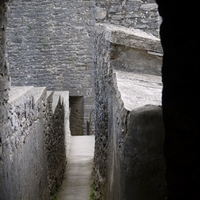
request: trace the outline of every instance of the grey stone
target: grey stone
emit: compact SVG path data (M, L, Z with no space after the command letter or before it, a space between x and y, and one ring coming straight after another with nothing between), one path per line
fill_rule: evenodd
M162 56L162 51L159 39L149 34L133 29L127 29L121 26L106 24L96 24L96 41L95 80L96 120L95 129L96 133L95 145L96 145L94 161L93 180L95 184L95 192L96 198L117 200L124 199L128 199L132 200L134 195L138 199L148 200L151 199L165 199L166 191L164 172L165 164L162 149L164 133L163 134L162 114L160 106L161 102L161 94L162 88L160 75ZM150 106L146 106L146 104L154 104Z
M96 18L97 19L104 19L106 17L107 13L106 9L105 8L97 7L95 8Z

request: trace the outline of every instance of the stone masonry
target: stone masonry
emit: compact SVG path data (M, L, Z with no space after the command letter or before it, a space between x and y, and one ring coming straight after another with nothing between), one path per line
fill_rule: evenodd
M124 27L131 28L139 29L145 32L150 33L153 35L157 37L159 36L158 30L159 24L159 20L157 8L157 5L154 0L108 0L110 1L104 0L96 0L96 19L98 23L109 23L115 25L120 25Z
M7 4L8 9L7 37L7 46L6 51L8 55L8 61L10 64L10 68L13 86L18 86L29 85L47 87L48 90L59 91L68 90L70 96L84 97L83 115L84 121L82 128L86 134L86 123L89 119L89 114L94 108L94 47L93 43L94 37L94 25L95 21L94 12L94 0L84 1L74 1L48 0L44 1L38 0L35 1L11 0Z
M9 94L8 111L8 119L5 124L4 133L2 137L2 145L3 177L0 178L3 180L3 192L0 198L9 200L14 199L49 199L49 192L47 180L45 156L44 151L44 125L43 121L44 117L44 109L45 93L43 92L44 88L33 89L32 87L26 87L24 88L13 88ZM34 98L31 93L32 92L34 93Z
M96 199L107 200L119 200L123 199L132 200L133 196L137 199L144 200L155 199L164 200L165 196L164 159L162 148L163 146L164 130L162 122L161 101L161 90L162 88L160 76L162 49L160 45L159 39L143 32L133 29L127 29L120 26L105 24L96 24L96 66L95 70L96 108L96 138L93 177L96 193ZM144 65L146 62L140 62L142 70L134 67L139 60L152 59L154 61ZM134 52L135 62L128 59L130 52Z
M6 61L5 54L5 29L6 25L5 16L6 9L4 4L4 0L3 3L1 0L0 5L0 194L3 194L3 178L2 180L3 172L3 161L2 156L3 158L3 153L2 138L5 133L5 129L4 129L6 121L8 117L7 115L8 105L8 93L10 86L10 82L8 65Z
M74 131L86 134L87 124L90 120L90 115L94 108L94 37L95 39L94 30L95 21L104 23L107 22L114 24L141 29L154 35L158 36L158 19L157 6L154 1L150 0L146 1L130 0L104 1L106 0L72 1L48 0L44 1L36 0L37 1L11 0L7 3L8 10L7 15L7 42L6 51L10 68L13 86L31 85L47 87L48 90L68 90L70 97L83 97L83 118L82 131L76 130Z
M0 131L0 191L2 195L0 199L12 200L17 199L49 199L58 189L62 181L66 159L65 155L67 148L69 134L69 97L83 98L83 125L84 135L86 131L86 125L94 108L94 98L96 98L97 129L96 140L95 166L94 170L96 177L96 196L103 199L107 196L114 199L122 198L126 190L123 186L129 183L129 178L134 174L124 173L128 168L128 161L130 156L124 149L128 148L129 140L123 140L125 135L130 135L128 131L130 111L125 107L116 85L116 79L113 65L117 70L134 71L131 64L136 59L127 59L129 54L142 55L145 60L152 60L149 67L145 68L147 73L153 70L154 76L158 72L157 68L161 52L157 50L158 46L156 42L151 43L151 39L145 39L137 46L138 34L129 34L127 27L138 28L157 36L157 28L158 20L156 3L149 1L127 0L121 1L69 1L51 0L41 1L8 0L0 2ZM103 23L107 22L125 27L113 26L99 26L99 32L95 36L95 20ZM17 87L10 89L10 81L9 68L11 74L13 86L29 86L23 88ZM94 40L97 35L96 42L102 45L100 49L94 48ZM162 154L158 154L156 150L154 159L162 160ZM45 90L53 91L57 90L64 91L62 95L53 93ZM161 169L163 163L159 161L155 165L156 169ZM159 192L163 189L162 177L159 181ZM146 194L150 194L158 187L152 184L152 191ZM147 178L151 181L150 172L146 172ZM142 46L142 42L147 42L147 46ZM162 175L162 170L154 176ZM144 63L140 62L139 71ZM158 148L161 141L156 141ZM94 77L96 90L94 93ZM127 174L127 179L121 178ZM94 65L96 66L94 76ZM107 160L111 161L106 165ZM97 59L94 63L95 55Z
M3 184L1 187L2 191L0 199L5 200L25 199L34 200L36 199L47 200L56 193L61 185L64 175L66 164L66 157L67 145L66 141L69 136L67 127L69 124L69 106L67 109L64 104L68 98L68 92L52 93L48 93L48 99L46 88L42 87L11 87L11 91L9 93L9 97L7 114L8 118L4 122L4 127L1 129L3 134L1 137L1 175L0 179Z
M45 137L44 135L45 147L44 145L47 164L47 170L48 174L47 175L50 194L52 196L56 194L60 187L64 178L65 168L67 161L66 156L69 138L70 135L68 125L69 127L69 106L68 102L69 98L69 92L47 92L46 105L45 120L46 118L45 127Z

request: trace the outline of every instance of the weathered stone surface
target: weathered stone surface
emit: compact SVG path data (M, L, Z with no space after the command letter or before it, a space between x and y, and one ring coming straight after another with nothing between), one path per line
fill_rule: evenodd
M157 8L157 5L154 0L116 0L109 1L101 0L96 0L96 5L98 8L98 10L103 10L107 11L107 15L104 17L97 17L97 21L98 23L102 23L104 22L109 23L115 25L120 25L124 27L131 28L140 29L145 32L150 33L155 36L158 37L159 35L158 30L159 24L159 20ZM99 11L98 13L97 11L97 16L98 16Z
M48 95L46 101L47 106L45 119L46 117L45 136L45 152L47 163L47 173L49 189L52 196L57 192L61 185L64 178L66 163L67 143L66 141L69 136L69 128L65 130L65 127L69 126L69 106L69 101L65 106L66 101L69 97L69 92L48 92Z
M2 138L5 133L5 124L8 118L8 103L7 105L8 99L8 92L10 88L10 81L8 65L6 61L5 48L5 41L6 43L5 34L6 20L5 15L6 9L4 3L4 1L0 1L0 195L0 199L2 199L4 190L3 188L4 184L3 179L3 151Z
M12 88L10 94L8 105L8 119L6 122L4 129L4 133L2 136L2 149L3 157L2 155L3 173L3 193L1 197L8 200L15 199L49 199L49 192L47 180L45 155L44 152L44 129L45 93L45 88L34 89L33 87L23 88ZM16 92L17 96L15 97Z
M4 121L5 126L1 126L1 141L2 145L0 146L1 160L1 184L2 194L1 198L11 200L23 198L33 200L38 199L45 200L49 200L51 194L55 194L60 186L64 177L64 173L66 164L67 139L70 135L69 131L69 111L68 92L58 92L47 97L47 92L45 87L35 87L30 86L26 87L12 87L9 95L7 120Z
M95 149L94 162L93 179L95 187L96 193L96 199L105 199L105 190L106 186L105 185L107 170L106 171L107 166L106 166L108 151L108 138L109 134L108 129L108 95L110 91L108 86L110 81L112 81L111 68L109 68L110 61L109 60L109 54L110 44L106 39L105 41L105 36L106 32L100 28L96 33L96 37L95 46L96 51L95 66L96 66L95 71L95 111L96 115L95 122Z
M147 74L139 74L127 72L120 71L116 71L117 86L119 91L120 91L121 97L124 103L124 108L125 108L130 111L136 108L141 107L148 104L157 105L161 106L161 102L162 86L161 77L159 76L155 76Z
M110 42L116 44L122 45L138 49L143 50L155 52L162 53L162 47L159 39L152 35L142 31L138 29L131 28L127 28L122 26L109 24L98 24L97 22L96 27L98 32L99 31L106 30L106 39Z
M140 38L139 32L129 31L118 26L97 25L96 40L96 66L95 70L96 112L96 135L95 152L93 178L95 185L97 199L108 199L115 200L128 199L133 200L132 194L139 199L147 200L152 199L165 199L164 161L162 152L163 138L163 129L161 109L157 106L161 104L161 91L162 87L161 82L160 73L158 69L154 70L154 76L147 73L153 69L143 65L147 62L142 62L136 68L137 61L133 67L129 66L127 71L122 68L118 62L121 58L121 63L128 63L127 60L132 56L139 59L146 59L147 55L154 60L157 55L147 54L149 50L162 53L154 45L160 41L152 37L142 33ZM162 59L161 57L155 62L158 66ZM154 106L143 107L147 104L154 104ZM147 74L138 73L138 70L146 72ZM133 55L138 53L140 50L140 57ZM126 55L121 57L120 53ZM147 42L147 46L143 45ZM117 65L117 70L114 69ZM150 150L147 154L147 149ZM149 143L146 141L150 139ZM144 193L141 192L145 189Z
M84 123L88 121L89 115L94 108L93 65L94 48L93 47L95 15L94 17L95 5L94 1L65 2L60 0L34 1L11 1L7 2L7 40L5 49L5 35L4 31L6 26L5 5L0 7L0 61L0 128L1 132L0 149L0 156L9 155L0 160L0 171L3 165L4 169L12 171L4 191L6 195L17 195L4 198L21 199L21 193L24 198L30 199L37 194L39 199L48 198L49 194L46 188L46 180L43 166L40 170L38 166L47 161L50 193L54 193L61 182L65 163L64 154L65 150L64 127L69 127L63 121L68 118L63 100L58 94L49 96L48 101L45 100L46 90L29 87L25 89L15 88L18 96L11 92L8 105L9 76L8 65L5 59L6 55L10 65L13 85L23 85L46 86L50 90L69 90L70 96L84 96ZM124 62L128 56L114 58L116 52L119 53L121 46L125 49L124 56L130 52L136 54L132 48L160 53L158 39L138 31L126 29L119 26L106 26L99 25L99 30L104 32L104 38L97 39L98 51L101 55L96 62L100 68L96 69L97 78L95 83L97 88L96 95L97 118L100 122L97 126L98 132L96 137L97 151L100 155L95 156L96 166L96 177L102 192L102 196L120 200L124 192L122 174L116 173L124 167L121 162L123 147L123 138L127 128L127 119L129 115L129 111L125 109L120 93L117 88L112 67L122 69L115 64ZM107 2L99 0L96 4L96 19L100 22L108 22L129 27L140 28L157 36L157 11L154 2L137 0L111 1ZM47 159L43 160L44 152L39 153L44 145L41 133L45 131L45 146L48 153ZM16 181L20 176L20 185L13 183L9 189L11 177ZM126 69L132 70L129 59L125 64ZM34 180L33 186L29 183L30 179L34 179L34 175L40 178ZM107 176L109 180L105 188L104 182ZM9 193L10 188L17 193ZM106 164L107 160L111 160L111 164ZM51 106L55 101L57 106ZM39 189L34 186L39 184ZM22 168L18 168L22 162ZM37 143L35 147L32 142ZM32 169L29 176L28 171ZM142 62L138 69L142 67ZM34 90L34 95L30 93ZM59 158L63 162L58 162ZM19 192L22 187L23 192Z
M94 10L94 0L84 1L68 1L52 0L42 1L38 0L34 1L20 1L10 1L7 3L8 7L8 11L7 16L8 20L7 29L7 43L6 52L8 56L8 60L10 64L10 68L13 86L20 86L24 85L28 86L32 85L37 86L47 87L48 90L69 91L69 96L83 96L84 100L84 123L82 126L82 132L86 133L86 123L89 119L89 114L94 108L94 47L93 43L94 39L94 25L95 21Z
M163 153L164 135L164 129L162 117L162 111L161 107L149 105L133 109L130 113L127 126L128 126L128 130L127 134L124 139L124 156L122 160L124 164L125 190L125 195L127 200L132 200L133 198L141 200L147 200L151 199L164 200L166 197L165 170L165 162Z
M69 91L55 91L53 94L52 110L54 114L55 112L56 106L58 105L59 99L59 97L61 101L63 106L64 106L64 128L65 144L66 148L68 148L70 141L71 132L70 129L70 122L69 124L70 119L69 96ZM66 150L67 152L67 149Z
M96 18L97 19L101 19L101 20L105 18L107 14L107 12L105 8L96 7L95 9L96 15L95 14Z

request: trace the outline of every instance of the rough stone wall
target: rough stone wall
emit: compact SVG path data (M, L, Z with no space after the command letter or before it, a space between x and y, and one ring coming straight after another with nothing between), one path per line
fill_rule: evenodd
M59 100L60 98L63 105L64 113L64 129L65 135L64 133L65 138L65 142L66 150L67 151L68 146L69 148L71 134L70 127L70 116L69 99L69 91L55 91L57 92L53 92L52 101L53 99L52 104L52 109L53 113L55 113L56 108L58 105ZM51 91L48 91L48 93L51 93Z
M7 44L7 52L10 65L12 81L12 85L17 86L23 85L44 86L49 90L65 90L69 91L70 96L84 96L84 131L86 128L86 122L89 118L89 114L94 108L94 60L93 56L94 52L93 42L94 38L94 25L95 21L94 12L94 0L84 1L71 1L49 0L43 1L39 0L33 1L26 1L20 0L18 1L10 1L7 3L8 7Z
M68 92L50 93L46 99L47 93L46 88L42 87L11 87L11 91L9 93L9 99L7 107L4 111L7 115L7 120L4 121L5 126L1 127L1 169L2 167L1 176L1 187L2 191L0 199L4 200L27 199L34 200L36 199L47 200L58 191L64 177L64 173L66 164L66 159L67 143L70 133L66 132L70 129L65 129L69 124L69 108L65 107L69 105L66 101L68 98Z
M96 126L95 155L94 162L93 177L96 193L96 199L104 200L109 199L117 200L124 199L132 200L134 195L138 200L161 199L165 200L164 160L162 151L163 139L163 129L161 109L157 106L151 106L130 110L125 109L124 103L117 85L117 80L113 71L115 62L112 61L112 56L118 48L114 49L117 44L124 44L124 48L129 45L129 48L139 48L141 52L143 50L156 50L151 48L156 46L158 41L153 38L145 38L147 46L136 46L143 43L144 37L136 35L134 36L134 32L129 32L123 31L118 27L107 25L96 25L96 60L95 67L96 117ZM133 39L137 36L139 42L134 45ZM160 52L159 47L156 51Z
M8 112L8 119L6 122L4 131L2 137L2 150L3 154L2 158L3 164L3 194L1 198L10 200L19 199L40 199L45 200L49 199L49 192L47 180L45 156L44 151L44 130L45 96L45 92L44 88L35 89L31 87L26 88L13 88L10 93L7 114Z
M127 126L129 114L129 111L124 108L124 103L122 100L121 95L117 87L117 82L115 74L109 74L112 75L112 81L110 87L111 91L109 95L108 116L109 137L108 140L108 157L106 168L107 166L106 183L106 192L105 199L109 198L114 200L114 199L118 200L123 199L128 199L125 193L126 184L125 181L125 171L126 171L125 167L126 161L124 158L124 138L127 132ZM132 149L130 148L129 152Z
M96 0L96 20L101 23L104 22L122 26L127 27L139 29L144 31L145 32L150 33L157 37L159 36L158 30L159 24L159 17L157 9L157 5L154 0L112 0L108 1L102 0Z
M101 33L96 32L96 37L95 46L96 50L95 69L95 97L95 110L96 114L95 123L95 149L94 160L93 179L96 192L96 199L105 199L105 195L106 191L105 183L107 175L107 168L106 164L108 157L108 143L109 139L108 124L108 99L110 91L109 90L109 83L111 84L112 79L110 70L113 70L109 66L109 53L108 49L110 48L110 43L105 40L105 33L102 29ZM102 55L100 57L96 55Z
M5 131L4 127L8 117L8 111L7 113L8 103L8 92L10 88L10 82L8 64L7 66L5 55L5 44L6 40L5 36L6 20L5 22L6 9L4 3L4 1L1 1L0 4L0 194L4 194L2 193L4 192L3 187L3 157L2 152L3 148L2 143L2 137L5 133ZM0 199L2 199L2 195L1 195Z
M47 100L46 121L47 121L45 129L45 150L47 162L47 170L48 174L47 174L50 193L51 197L52 196L57 192L61 185L64 178L65 169L66 165L66 150L65 135L67 135L65 129L65 109L63 99L60 94L59 98L55 98L54 94L52 91L48 96L46 102ZM55 104L55 108L51 105Z

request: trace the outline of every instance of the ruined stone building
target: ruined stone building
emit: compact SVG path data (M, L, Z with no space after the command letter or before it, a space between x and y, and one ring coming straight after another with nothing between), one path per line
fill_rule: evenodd
M199 40L199 31L196 27L199 17L196 13L196 7L179 2L179 6L163 0L156 0L159 4L159 12L163 19L163 23L161 27L161 44L159 38L159 25L158 6L154 0L87 0L73 1L51 0L0 0L0 200L47 200L58 191L63 179L65 167L67 163L66 154L70 136L75 135L95 134L95 152L93 174L93 181L96 199L107 200L134 200L163 200L168 196L169 200L177 200L187 196L187 199L195 200L199 199L199 142L199 84L198 80L199 72L198 68ZM164 84L163 96L161 98L162 86L162 80ZM186 30L185 25L191 27ZM165 175L165 166L167 170Z

